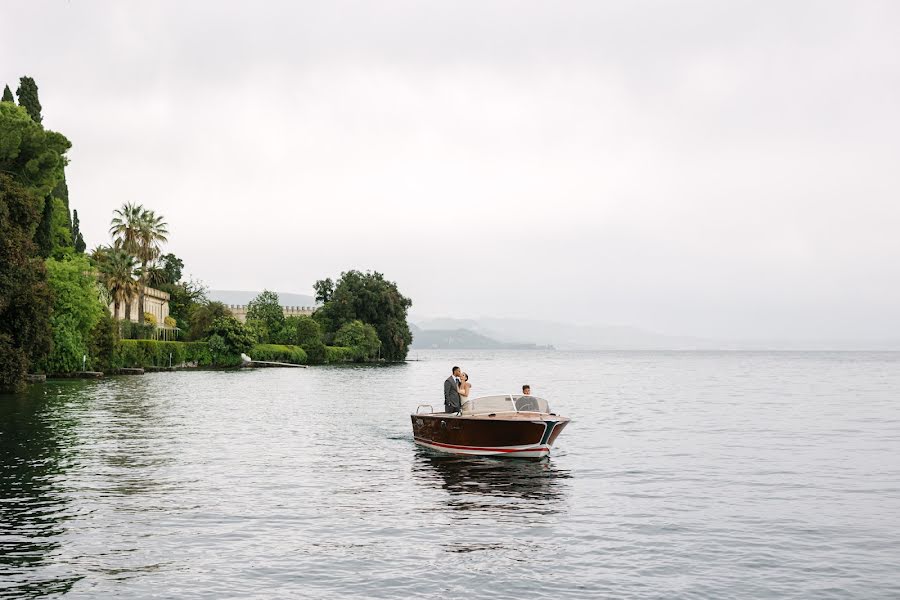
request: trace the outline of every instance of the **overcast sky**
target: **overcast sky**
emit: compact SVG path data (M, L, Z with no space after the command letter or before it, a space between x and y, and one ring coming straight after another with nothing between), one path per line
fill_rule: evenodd
M67 172L72 207L78 209L88 247L106 242L111 211L125 201L139 202L165 215L172 234L168 249L184 259L187 271L215 289L272 289L310 294L312 281L352 268L381 270L411 298L417 315L525 317L600 324L628 324L664 333L731 338L900 338L900 4L892 2L334 2L110 2L32 1L3 3L0 19L0 78L15 90L19 75L31 75L39 84L45 126L63 132L73 143Z

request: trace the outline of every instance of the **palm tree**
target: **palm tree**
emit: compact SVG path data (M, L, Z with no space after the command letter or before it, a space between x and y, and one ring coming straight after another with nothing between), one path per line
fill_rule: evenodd
M145 210L142 214L139 230L137 258L141 261L140 274L139 301L139 322L143 324L144 320L144 306L145 288L151 272L148 266L161 254L160 244L167 242L167 225L161 216L157 216L153 210Z
M108 289L113 300L115 318L119 319L119 306L124 303L126 320L130 320L131 304L137 290L138 283L135 279L135 272L137 264L135 257L122 249L111 249L105 253L105 260L99 264L101 279Z
M140 262L138 285L138 322L144 324L144 307L145 289L149 272L148 265L160 255L160 244L167 241L167 225L161 216L157 216L154 211L145 209L140 205L125 202L121 208L114 211L114 217L111 222L110 233L115 239L116 247L128 252Z

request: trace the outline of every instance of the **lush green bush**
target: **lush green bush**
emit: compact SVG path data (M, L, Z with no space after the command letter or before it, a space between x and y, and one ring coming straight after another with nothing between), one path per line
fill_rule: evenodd
M254 323L254 331L260 343L268 343L276 340L284 326L285 319L278 295L273 291L265 290L248 303L246 318L248 324Z
M90 353L91 332L107 311L99 299L96 281L91 274L91 266L86 258L80 255L64 260L47 259L46 264L49 284L53 294L53 311L50 318L53 346L46 362L46 370L51 373L64 373L82 370L84 356Z
M359 362L377 358L381 343L374 327L359 320L353 320L344 324L334 336L334 345L351 348L353 353L353 360Z
M282 362L294 364L306 364L307 360L306 352L300 346L269 344L256 344L251 350L249 354L254 361L261 361Z
M228 315L214 320L210 327L209 334L210 349L213 353L214 361L220 354L226 354L232 356L238 356L249 351L256 341L244 325L232 316Z
M210 301L202 304L195 304L191 305L189 318L190 324L190 328L187 337L188 341L197 341L205 338L210 335L213 322L218 319L228 316L232 316L230 311L222 302Z
M118 351L119 333L117 321L106 311L103 316L91 331L89 357L91 369L105 371L112 371L121 367L120 356Z
M334 346L327 346L325 349L326 362L330 363L347 362L353 361L355 358L355 353L353 349L348 347Z
M118 353L118 364L124 367L177 366L186 363L195 363L199 366L209 366L213 364L212 356L206 342L183 342L148 340L120 340L117 345ZM234 364L233 360L229 359L228 364Z

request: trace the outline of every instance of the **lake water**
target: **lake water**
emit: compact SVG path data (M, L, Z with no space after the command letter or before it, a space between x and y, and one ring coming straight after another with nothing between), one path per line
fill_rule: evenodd
M14 598L64 594L71 597L274 598L900 598L900 353L617 353L412 351L418 361L396 366L169 373L36 385L24 396L0 396L0 596ZM436 458L414 446L408 414L421 402L441 403L442 382L453 363L469 372L475 394L510 391L526 382L572 420L546 462Z

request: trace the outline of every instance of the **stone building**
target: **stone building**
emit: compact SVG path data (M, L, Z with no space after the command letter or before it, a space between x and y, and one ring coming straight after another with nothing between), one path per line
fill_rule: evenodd
M170 295L166 292L148 287L145 290L144 311L154 315L158 326L164 325L165 318L169 316L169 301ZM138 297L136 294L131 304L131 311L130 320L136 322L139 320L139 306ZM119 308L119 318L124 320L126 318L125 313L125 307L122 303ZM113 302L109 306L110 314L114 315L115 306Z

